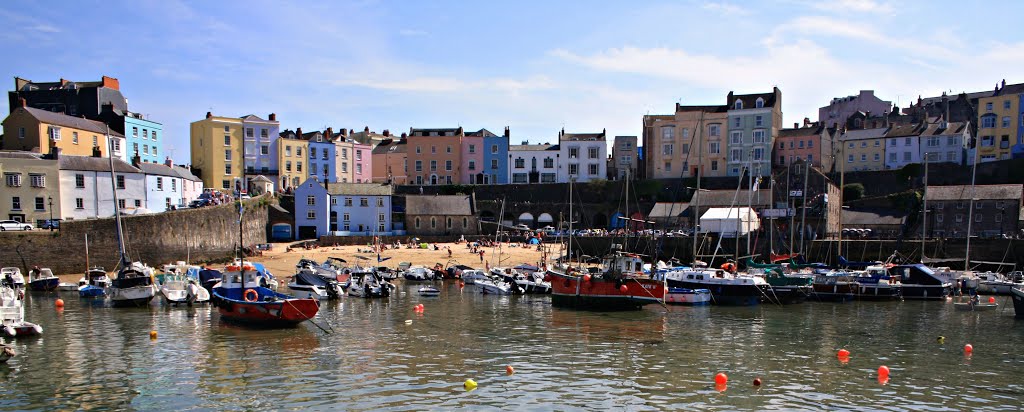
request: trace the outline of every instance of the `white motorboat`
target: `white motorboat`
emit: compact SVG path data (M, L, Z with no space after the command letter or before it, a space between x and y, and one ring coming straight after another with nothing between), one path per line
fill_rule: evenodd
M403 276L406 280L417 281L426 281L434 279L434 273L430 270L423 266L411 266L403 272Z
M70 283L66 283L62 282L58 284L58 291L78 291L79 289L79 285Z
M166 274L163 282L160 287L161 294L168 303L177 304L184 303L188 304L197 303L204 303L210 301L210 293L204 288L200 287L195 279L192 279L182 274Z
M16 289L25 289L25 280L19 268L15 267L3 267L0 271L0 280L11 283L12 287Z
M49 291L56 290L60 283L59 278L53 274L49 268L40 268L36 267L29 271L28 287L32 290L37 291Z
M419 295L424 296L430 297L439 296L441 292L439 289L433 286L423 286L418 289Z
M1011 288L1024 286L1024 282L1014 280L996 272L985 272L976 274L979 282L977 289L978 293L986 294L1011 295Z
M483 294L503 295L522 294L521 288L517 285L513 283L507 282L499 278L492 277L484 280L479 280L474 284L480 289Z
M389 297L394 286L390 282L382 281L372 272L359 272L357 273L352 273L346 286L348 296L364 298L368 298Z
M15 287L11 279L4 277L0 284L0 336L12 338L39 335L43 331L41 326L25 321L24 303L25 295L25 290Z
M344 293L344 289L338 282L325 279L317 274L316 268L303 267L293 276L292 281L288 284L288 288L294 292L296 296L307 296L321 300L328 299L339 299Z
M543 279L543 275L539 272L526 272L513 268L493 268L491 274L507 282L516 284L525 294L551 294L551 284Z
M707 289L670 288L665 295L665 302L669 304L698 306L701 305L707 305L711 303L711 291Z
M488 280L489 276L485 272L478 270L463 270L461 277L462 281L467 285L474 285L478 281L484 280Z

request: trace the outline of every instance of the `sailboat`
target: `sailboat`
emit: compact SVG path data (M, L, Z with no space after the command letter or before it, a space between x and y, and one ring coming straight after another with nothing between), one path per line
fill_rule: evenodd
M113 307L137 307L146 306L155 297L157 290L153 277L145 271L145 266L131 263L126 251L124 240L122 223L116 184L113 156L108 156L111 173L111 184L113 195L113 201L118 244L120 257L119 270L116 278L112 281L107 293L109 294ZM113 143L107 133L107 139L110 153L113 153Z
M226 321L256 328L272 328L293 327L315 316L319 310L319 298L297 298L277 292L265 286L266 282L261 282L262 277L252 263L244 260L244 253L242 231L243 206L241 198L238 202L239 210L239 259L227 266L221 277L221 282L212 288L213 300L222 319ZM243 166L242 182L246 185L245 170ZM241 158L245 158L243 145Z
M622 244L613 243L609 252L602 258L600 267L593 271L585 268L571 265L571 250L573 215L572 191L575 178L569 182L569 198L570 210L569 217L568 258L553 267L547 268L544 280L550 282L552 289L552 305L590 310L630 310L639 309L645 305L655 303L663 304L667 288L664 281L654 279L643 271L644 264L640 255L624 251ZM626 179L626 200L628 204L628 189L629 175Z

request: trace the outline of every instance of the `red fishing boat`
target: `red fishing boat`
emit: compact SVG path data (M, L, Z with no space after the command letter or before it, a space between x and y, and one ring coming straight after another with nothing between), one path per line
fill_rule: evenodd
M227 321L257 328L278 328L293 327L315 316L319 309L319 300L314 298L297 298L277 292L259 285L257 269L246 262L245 264L228 266L222 275L221 282L213 288L214 303L218 308L221 318Z
M552 303L557 306L594 310L634 310L648 304L656 303L663 304L667 287L663 281L651 279L648 275L643 273L643 261L639 255L614 250L604 257L600 269L593 274L586 270L570 267L564 270L548 269L545 278L552 285Z

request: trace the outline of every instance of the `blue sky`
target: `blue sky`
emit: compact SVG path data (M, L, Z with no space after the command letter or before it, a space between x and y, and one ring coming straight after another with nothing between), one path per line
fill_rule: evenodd
M225 116L277 113L283 128L320 129L324 127L401 131L414 127L482 127L498 133L510 125L513 141L553 142L560 128L579 133L607 129L609 135L640 135L643 114L671 113L675 104L725 104L725 94L766 92L776 85L783 91L784 125L817 115L817 109L833 98L868 89L905 107L909 99L952 92L989 90L1004 77L1010 84L1024 81L1018 68L1024 67L1024 31L1004 16L1022 15L1024 2L984 2L984 8L965 2L857 0L828 1L588 1L498 2L418 1L288 2L252 1L7 1L0 4L0 43L6 63L2 69L11 91L15 76L46 82L64 78L89 82L106 75L118 78L130 108L164 124L167 148L178 163L188 162L188 124L211 112Z

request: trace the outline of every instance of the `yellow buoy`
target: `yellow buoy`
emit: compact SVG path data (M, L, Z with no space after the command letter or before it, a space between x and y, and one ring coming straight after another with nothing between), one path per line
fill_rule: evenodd
M157 332L158 331L152 330L149 335L151 339L156 340L158 335Z
M945 337L944 336L940 336L937 338L937 342L940 344L942 344L944 343Z
M470 390L474 390L477 386L477 382L470 378L465 381L464 384L465 389Z

